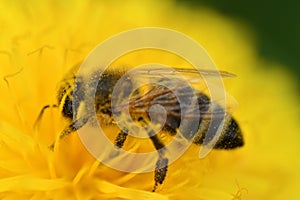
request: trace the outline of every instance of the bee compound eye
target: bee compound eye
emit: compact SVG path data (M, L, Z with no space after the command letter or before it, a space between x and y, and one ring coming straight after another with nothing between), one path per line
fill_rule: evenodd
M62 113L64 117L72 119L73 117L73 109L72 104L73 106L72 100L67 96L64 102L62 110Z

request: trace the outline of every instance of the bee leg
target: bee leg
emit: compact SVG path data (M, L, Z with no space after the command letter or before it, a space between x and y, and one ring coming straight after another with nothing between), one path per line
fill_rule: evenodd
M168 160L169 159L165 158L160 157L157 162L156 165L154 177L155 182L152 192L155 192L157 188L158 184L162 184L166 176L168 168Z
M125 142L128 135L128 131L126 129L124 132L122 129L116 138L114 142L114 145L119 148L122 148Z
M156 163L156 165L154 175L154 179L155 183L152 192L155 192L157 188L158 184L162 184L166 176L168 169L168 160L165 155L165 146L163 142L161 140L156 134L154 130L151 128L149 126L147 132L153 144L159 155L159 157ZM146 125L147 124L145 120L143 118L139 118L139 120L142 124Z
M157 159L154 175L154 179L155 183L152 192L154 192L157 188L158 184L162 184L166 176L168 168L168 160L165 156L165 150L164 148L165 146L157 135L154 135L150 137L150 138L155 148L158 152L159 156L158 161ZM148 131L149 135L152 135L153 130L149 130L151 131Z
M86 124L90 117L91 116L86 116L81 118L80 118L77 120L76 120L68 126L61 132L59 136L59 140L61 140L73 132L80 129L82 127ZM52 150L53 151L55 146L55 142L54 142L49 146L50 150Z
M154 178L155 184L153 189L152 192L155 192L156 188L157 188L158 184L162 184L166 176L168 164L168 159L164 157L164 153L165 155L163 147L165 146L161 141L157 135L153 135L155 136L151 136L150 138L156 150L158 150L159 156L159 158L156 163L155 173ZM127 130L123 131L122 129L118 135L115 140L114 143L115 146L119 148L122 148L125 142L128 135L128 131ZM151 129L152 130L148 131L150 137L154 131Z
M128 135L128 131L126 129L125 131L121 130L118 134L116 138L115 137L114 146L117 147L119 149L121 149L123 146L125 142ZM119 155L118 152L114 152L113 154L112 152L110 156L115 157Z

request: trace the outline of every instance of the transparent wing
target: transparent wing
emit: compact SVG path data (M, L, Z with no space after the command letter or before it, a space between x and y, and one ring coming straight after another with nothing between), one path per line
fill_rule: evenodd
M156 104L161 105L165 110L158 110L150 111L154 114L164 114L165 111L168 117L181 118L182 111L185 111L185 118L195 119L195 118L199 119L199 116L195 116L195 113L199 113L196 109L200 110L200 115L202 119L210 119L213 117L211 116L223 118L225 113L233 111L235 101L231 101L231 103L224 104L224 100L211 100L207 95L200 91L192 89L190 86L182 85L179 84L169 88L160 85L150 86L141 93L134 93L131 97L129 103L119 104L116 109L120 111L124 108L128 107L132 115L143 115L149 112L150 107ZM183 102L179 102L179 99L186 98L192 97L196 97L198 106L190 108L192 106Z
M143 69L133 70L132 74L141 78L153 78L157 79L162 78L178 78L183 77L190 81L191 82L198 82L205 79L210 78L231 78L236 77L236 75L232 73L224 71L212 70L203 69L197 70L199 69L183 68L161 68L153 67L155 68L147 69Z
M196 89L201 91L208 90L214 90L214 94L223 94L223 87L222 78L232 78L237 76L232 73L224 71L213 70L201 69L200 70L188 68L167 68L169 67L163 68L154 67L150 69L146 68L140 68L136 70L131 71L129 76L139 85L146 84L150 79L151 82L162 83L170 81L174 82L184 83L180 80L185 80L188 84L192 85ZM178 85L175 83L174 86L175 87Z
M203 70L180 68L156 68L158 67L149 69L144 68L130 71L121 77L126 81L130 80L134 85L139 86L137 91L133 91L132 95L128 93L128 84L120 84L118 90L120 95L112 98L116 101L114 101L113 110L121 113L124 108L129 109L131 114L136 115L143 115L148 114L152 105L158 104L162 106L169 117L181 118L181 111L185 111L185 116L192 119L199 116L194 116L195 110L189 105L178 101L180 98L184 98L196 96L198 102L196 107L194 109L199 109L201 117L210 119L212 115L217 116L224 117L224 112L232 112L233 108L235 108L237 104L233 97L224 91L223 86L219 84L221 78L235 77L235 75L225 71L209 70L203 69ZM221 94L214 96L214 99L209 99L205 92L210 93L212 89L215 94ZM158 114L162 114L163 111L153 110ZM204 85L209 81L209 87ZM214 85L214 79L218 80Z

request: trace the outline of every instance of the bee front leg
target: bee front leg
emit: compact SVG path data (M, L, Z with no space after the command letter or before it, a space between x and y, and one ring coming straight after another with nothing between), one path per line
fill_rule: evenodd
M77 120L76 120L64 129L60 134L58 140L59 141L61 140L73 132L78 130L85 125L88 121L90 117L91 116L84 116L86 117L82 117ZM55 145L56 141L55 141L49 146L50 150L52 150L53 152Z

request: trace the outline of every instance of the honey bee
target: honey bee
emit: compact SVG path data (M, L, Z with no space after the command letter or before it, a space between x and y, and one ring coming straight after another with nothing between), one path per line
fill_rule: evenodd
M244 142L241 129L236 121L226 109L219 105L216 109L212 109L212 100L203 92L191 87L181 84L176 84L178 77L174 75L168 70L155 68L157 69L153 69L143 70L133 75L125 75L125 70L107 70L99 75L95 72L95 76L90 77L95 90L94 109L100 122L107 124L114 124L113 109L118 110L115 111L117 115L122 113L122 100L130 94L131 97L127 107L129 107L131 117L137 122L143 125L148 124L150 119L149 114L149 108L153 105L158 104L165 108L166 118L161 130L173 135L178 134L180 125L182 120L181 116L185 106L180 104L177 95L187 96L196 95L196 102L199 116L194 115L188 116L191 124L198 124L197 131L183 136L190 139L192 138L194 144L198 145L205 144L205 139L209 126L212 121L211 115L220 112L225 113L224 118L224 124L219 137L213 148L218 149L233 149L243 146ZM78 118L73 118L84 100L82 96L94 96L89 94L89 90L83 86L82 78L75 74L78 66L72 69L61 82L57 95L57 104L51 106L60 108L62 116L71 122L60 134L60 140L84 126L90 119L89 109L87 108L85 114ZM159 155L154 173L154 186L152 191L155 192L158 185L163 183L168 171L168 160L163 151L158 151L165 147L165 146L158 134L152 134L153 130L147 129L149 137L153 144ZM173 84L173 88L169 88L165 86L157 84L148 86L146 90L138 90L131 93L130 92L134 85L137 77L154 79L159 83L165 82ZM130 128L121 129L114 141L115 148L122 148L127 138ZM119 79L126 76L125 81L122 85L121 91L118 96L116 108L112 108L112 93ZM201 73L208 76L215 76L230 77L234 75L224 71L202 70ZM191 77L199 73L198 70L178 68L172 68L176 71ZM38 118L40 119L44 110L51 105L47 105L42 110ZM77 101L74 101L74 90L76 89L76 97ZM53 149L55 144L54 142L49 148ZM175 95L174 91L178 92Z

